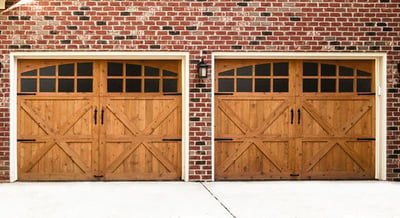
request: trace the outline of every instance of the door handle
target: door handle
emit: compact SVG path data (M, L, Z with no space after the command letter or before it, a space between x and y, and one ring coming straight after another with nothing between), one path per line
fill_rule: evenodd
M94 124L97 125L97 107L94 111Z
M302 110L298 109L298 124L300 124L301 116L301 111Z
M295 110L291 109L291 124L293 124L294 116L294 111Z
M104 108L102 108L101 113L101 123L103 126L104 122Z

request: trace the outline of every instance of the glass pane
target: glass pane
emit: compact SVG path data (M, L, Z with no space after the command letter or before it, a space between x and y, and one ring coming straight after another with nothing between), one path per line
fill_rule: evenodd
M107 82L107 91L110 92L123 92L123 80L121 79L108 79Z
M354 70L352 68L344 67L339 67L339 76L353 76Z
M21 92L36 92L37 90L37 86L36 79L21 79Z
M233 92L234 90L234 79L219 79L218 82L218 86L219 92Z
M78 73L77 71L78 76L92 76L93 74L93 64L91 63L78 63Z
M336 65L325 64L321 64L321 76L336 76ZM322 86L321 87L322 89Z
M55 92L55 79L40 79L40 92Z
M107 75L110 76L123 76L123 64L121 63L108 62L108 66L107 69L108 67L107 73L108 71ZM122 89L121 90L122 92Z
M322 79L321 82L321 92L336 92L336 80L334 79Z
M234 70L229 70L227 71L226 71L219 73L219 76L233 76L234 74Z
M55 66L49 66L51 67L40 68L40 76L55 76L56 68Z
M251 76L252 74L252 66L247 66L245 67L237 68L237 76Z
M339 82L339 92L353 92L353 79L340 79Z
M252 92L252 79L237 79L237 92Z
M61 76L74 76L74 64L65 64L63 65L59 65L58 68L58 75Z
M126 67L126 75L129 76L139 76L143 75L141 73L141 65L129 64L127 64Z
M37 74L37 70L32 70L30 71L24 72L20 75L23 76L36 76Z
M365 72L366 71L357 70L357 76L371 76L371 73Z
M163 71L163 76L169 76L174 77L178 76L178 74L170 71L164 70Z
M146 66L145 69L145 76L159 76L160 74L159 69L157 68L150 67Z
M176 79L164 79L163 82L163 92L178 92L178 80Z
M59 79L58 82L58 92L74 92L74 80L72 79Z
M303 79L303 92L318 92L318 80L316 79Z
M372 91L371 86L371 79L358 79L357 82L357 92L370 92Z
M303 75L306 76L318 76L318 64L316 63L304 62L303 65Z
M255 79L255 92L270 92L270 79Z
M255 66L255 75L258 76L269 76L271 75L270 68L271 65L269 64L260 64Z
M126 82L126 92L141 92L141 79L127 79Z
M80 92L92 92L93 88L92 81L92 79L78 79L77 82L77 91Z
M275 63L273 64L274 70L274 71L273 75L276 76L288 76L288 63Z
M159 92L160 88L159 90L159 79L145 79L145 90L143 91L148 92Z
M288 92L288 79L274 79L273 82L273 92Z

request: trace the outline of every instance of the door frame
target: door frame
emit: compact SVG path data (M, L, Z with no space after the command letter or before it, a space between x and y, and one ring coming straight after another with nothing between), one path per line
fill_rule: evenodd
M301 59L302 60L375 60L375 84L376 96L375 100L376 114L376 120L375 129L376 133L375 158L375 179L382 180L386 180L386 139L387 135L386 126L386 111L387 93L386 89L387 62L387 57L386 53L365 53L321 52L254 52L216 52L212 54L211 84L212 82L212 98L211 103L212 107L212 111L215 111L215 59L265 59L272 60L276 59L285 60ZM211 138L212 142L212 157L215 157L214 129L215 119L215 113L212 116L212 134ZM212 166L212 180L215 181L215 163Z
M108 60L181 60L181 70L182 114L182 180L189 181L189 52L10 52L10 72L9 76L10 82L10 95L9 99L10 107L10 182L14 182L18 180L17 163L17 124L18 120L17 107L17 91L18 71L17 66L18 60L25 59L68 59L72 60L77 59Z

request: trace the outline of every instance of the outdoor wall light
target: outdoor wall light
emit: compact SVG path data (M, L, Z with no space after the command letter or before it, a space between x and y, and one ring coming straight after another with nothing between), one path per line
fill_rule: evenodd
M202 60L197 64L198 72L198 77L201 78L207 78L208 66L209 65L204 62L204 59L200 59Z

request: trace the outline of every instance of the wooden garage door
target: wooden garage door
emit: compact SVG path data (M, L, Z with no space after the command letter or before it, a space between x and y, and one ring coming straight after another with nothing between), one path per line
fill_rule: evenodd
M260 60L216 60L216 74L215 113L215 159L216 179L238 179L243 180L250 179L367 179L374 178L375 168L375 130L374 61L324 61L276 60L272 61Z
M181 178L181 113L180 76L180 61L95 61L23 60L18 63L19 78L18 83L18 176L20 180L177 180Z

